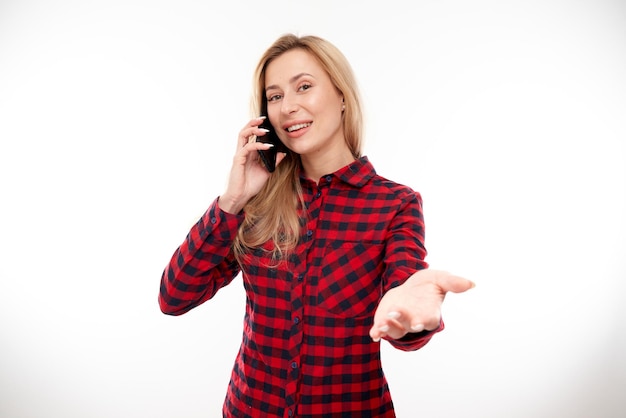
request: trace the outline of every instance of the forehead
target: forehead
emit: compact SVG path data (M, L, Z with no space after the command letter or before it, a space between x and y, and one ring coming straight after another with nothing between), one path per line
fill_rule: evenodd
M282 54L276 58L267 66L265 74L265 84L269 85L289 83L292 77L302 74L308 74L318 79L329 79L328 75L314 55L309 52L302 49L292 49Z

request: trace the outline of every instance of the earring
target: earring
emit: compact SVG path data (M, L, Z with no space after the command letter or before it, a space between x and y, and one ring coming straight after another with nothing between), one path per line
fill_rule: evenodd
M342 112L345 111L345 104L346 103L342 104Z

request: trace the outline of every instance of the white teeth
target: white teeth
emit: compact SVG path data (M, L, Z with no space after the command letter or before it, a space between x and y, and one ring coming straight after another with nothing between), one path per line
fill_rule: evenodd
M287 128L287 131L290 132L301 129L307 127L311 125L311 123L301 123L303 124L299 124L293 125Z

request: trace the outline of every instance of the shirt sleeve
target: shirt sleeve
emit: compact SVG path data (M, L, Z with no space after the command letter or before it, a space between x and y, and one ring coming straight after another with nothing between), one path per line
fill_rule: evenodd
M391 339L387 339L394 347L400 350L405 351L414 351L419 349L426 345L432 338L435 334L443 330L445 326L443 320L441 320L438 328L434 330L430 331L424 331L417 333L407 333L404 337L395 340Z
M244 217L243 213L235 215L223 211L219 208L218 199L214 201L203 215L191 229L183 243L177 248L162 275L158 300L162 312L171 315L180 315L185 313L213 297L219 289L231 282L240 270L232 251L232 244Z
M386 242L385 259L386 266L383 279L384 293L402 284L414 273L419 270L428 268L428 264L425 260L427 252L425 246L425 230L421 195L417 192L411 191L401 201L402 203L390 227ZM435 333L442 331L444 327L442 321L436 330L417 333L410 333L398 340L388 339L389 343L394 347L403 351L413 351L421 348L428 343Z

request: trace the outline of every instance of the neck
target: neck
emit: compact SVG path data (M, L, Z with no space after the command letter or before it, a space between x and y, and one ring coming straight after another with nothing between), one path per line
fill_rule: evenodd
M317 153L320 155L301 155L302 166L305 176L317 183L322 176L333 173L356 160L355 159L347 148L339 153L332 153L332 155L328 155L328 153Z

